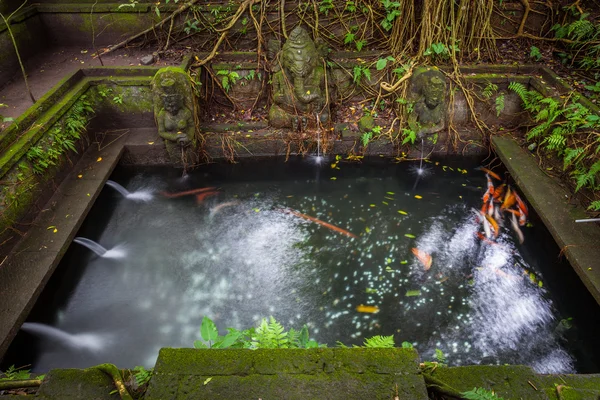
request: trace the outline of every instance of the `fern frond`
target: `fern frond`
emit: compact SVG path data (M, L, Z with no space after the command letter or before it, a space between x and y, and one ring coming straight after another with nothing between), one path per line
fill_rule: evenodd
M527 95L528 91L526 87L522 84L518 82L510 82L508 88L510 90L511 90L517 94L525 104L528 102Z
M563 169L565 170L584 152L584 148L567 148L566 150L565 148L565 153L563 161Z
M504 94L500 94L496 97L495 102L495 107L498 118L499 117L505 107L505 99Z
M503 398L497 396L493 391L482 388L474 388L473 390L461 393L464 399L473 400L503 400Z
M491 98L493 94L497 92L498 88L498 86L497 85L490 82L488 82L488 83L482 92L483 97L487 99Z
M600 200L595 200L597 201L593 201L588 208L588 210L599 211L600 211Z
M394 348L394 342L393 335L389 336L383 336L377 335L379 336L374 336L370 338L366 338L364 342L364 347L369 348Z

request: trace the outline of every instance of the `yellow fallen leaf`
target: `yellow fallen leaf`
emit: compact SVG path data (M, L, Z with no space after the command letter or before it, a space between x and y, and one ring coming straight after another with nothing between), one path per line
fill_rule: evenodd
M310 90L307 90L306 94L309 95L310 95Z
M207 378L204 382L203 385L207 385L212 379L212 377Z
M329 179L334 180L338 179L336 178L338 177L332 177Z
M422 196L418 195L413 196L417 199L422 199Z
M48 229L46 230L51 230L57 228L54 226L50 226L46 228Z
M151 141L147 143L150 145L153 145L154 143L155 142Z
M98 162L102 161L102 157L98 157L97 162Z
M79 174L77 177L81 179L83 176L82 174Z
M87 193L87 196L90 197L90 195L91 194Z
M402 215L408 215L408 213L402 210L398 210L398 214L399 213Z
M246 135L244 136L248 138L249 138L252 136L248 134Z
M53 233L57 233L58 231L56 227L53 231Z

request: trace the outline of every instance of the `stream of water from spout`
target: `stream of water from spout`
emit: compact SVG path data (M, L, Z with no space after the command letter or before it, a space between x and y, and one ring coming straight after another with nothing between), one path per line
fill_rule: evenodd
M98 351L103 349L106 345L105 341L100 336L92 334L70 334L54 327L38 323L33 323L25 322L21 328L22 330L60 343L68 347L80 349L85 349L93 351Z
M124 249L118 247L108 250L99 244L89 239L81 237L77 237L73 239L73 242L81 245L87 248L92 251L99 256L105 258L123 258L126 254Z

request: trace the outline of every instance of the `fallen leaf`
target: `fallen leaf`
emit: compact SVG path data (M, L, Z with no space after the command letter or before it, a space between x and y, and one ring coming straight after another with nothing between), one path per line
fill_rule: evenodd
M411 250L418 260L423 264L425 271L428 271L431 267L432 263L432 259L431 255L421 250L416 248L412 248Z
M406 297L410 297L419 296L421 295L421 291L419 290L408 290L405 295Z
M414 235L410 234L404 234L405 237L414 239L415 238L416 238Z
M83 176L82 174L79 174L77 177L81 179Z
M377 206L375 204L372 204L368 205L372 208Z
M153 145L154 143L155 142L151 141L147 143L150 145Z
M46 228L48 229L46 230L51 230L57 228L54 226L50 226Z
M422 199L422 196L418 195L413 196L417 199Z
M398 213L402 215L408 215L408 213L402 210L398 210Z
M330 180L335 180L338 178L334 177L331 177Z
M203 383L203 385L207 385L212 379L212 377L210 377L206 379Z
M98 157L97 162L98 162L102 161L102 157Z

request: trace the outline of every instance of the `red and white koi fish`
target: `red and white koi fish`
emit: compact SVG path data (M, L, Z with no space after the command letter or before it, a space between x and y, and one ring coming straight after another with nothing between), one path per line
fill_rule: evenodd
M225 202L217 205L210 210L209 216L210 218L214 217L214 215L224 208L234 206L240 204L240 201L236 200Z
M340 233L346 236L353 238L358 238L357 236L346 230L333 225L323 221L311 216L289 209L281 211L290 213L298 217L314 222L327 228Z
M432 262L432 256L429 254L417 248L412 248L411 250L418 260L423 264L425 271L427 271L431 268Z

